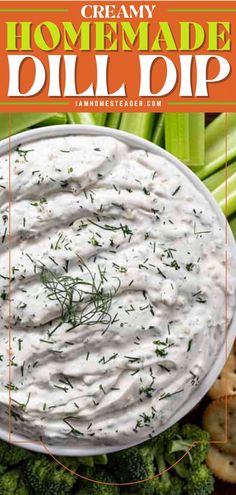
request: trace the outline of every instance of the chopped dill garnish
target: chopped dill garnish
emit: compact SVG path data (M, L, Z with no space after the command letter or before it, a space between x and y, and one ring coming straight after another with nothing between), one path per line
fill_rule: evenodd
M182 389L175 392L171 393L164 393L160 396L159 401L166 399L168 399L175 395L176 395L184 391L184 389Z
M119 353L113 353L113 355L112 355L108 358L106 359L104 355L99 361L99 364L106 364L113 360L117 358L118 354Z
M199 290L199 291L193 294L192 295L193 298L195 298L195 301L199 303L206 303L207 301L204 296L201 290Z
M0 295L1 299L5 301L6 299L7 301L7 295L8 297L6 290L5 292L5 288L2 293Z
M99 389L104 393L102 394L106 395L106 393L101 383L99 386Z
M27 157L28 153L32 152L35 150L33 149L23 150L21 147L21 145L18 145L16 149L16 152L20 155L18 156L23 157L26 162L28 162Z
M168 354L168 349L174 345L173 343L169 343L167 338L166 341L155 340L153 343L156 347L155 352L157 356L162 357L166 357Z
M136 363L137 361L137 363L141 361L141 358L140 357L128 356L124 356L125 359L129 359L127 360L132 363Z
M191 271L193 270L194 266L194 264L193 263L189 263L187 264L186 265L186 270L190 272Z
M145 186L143 189L144 194L146 195L150 195L150 190L149 192Z
M172 196L174 196L178 193L181 188L181 185L179 185L172 194Z
M193 339L189 340L187 350L187 352L190 352L192 345L193 340L191 340Z
M70 416L66 417L63 420L70 429L68 435L77 436L84 436L84 435L81 431L77 429L71 424L71 420L75 420L78 418L74 418Z

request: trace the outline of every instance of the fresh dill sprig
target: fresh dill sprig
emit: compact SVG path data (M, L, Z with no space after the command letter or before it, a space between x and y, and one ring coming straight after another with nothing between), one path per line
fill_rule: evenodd
M103 334L107 331L112 321L110 311L112 300L118 291L120 286L120 280L116 277L117 285L106 292L103 283L107 281L105 268L98 267L98 272L93 274L86 264L80 259L80 266L83 276L79 277L73 277L69 275L62 275L43 267L41 273L41 281L47 291L48 298L59 303L61 311L61 321L50 333L49 337L60 327L62 323L67 323L70 325L67 332L82 325L95 325L99 323L103 326Z

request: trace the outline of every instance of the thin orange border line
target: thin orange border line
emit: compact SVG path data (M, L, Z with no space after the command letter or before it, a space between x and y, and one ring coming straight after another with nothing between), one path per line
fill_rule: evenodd
M12 199L11 194L12 196L11 183L11 115L9 112L8 117L8 131L9 135L8 140L8 155L9 161L8 180L9 184L8 195L8 210L9 208L8 217L8 238L9 242L8 247L9 245L8 252L8 266L9 270L8 299L9 316L8 329L8 340L9 338L8 347L8 359L9 357L8 365L9 371L8 369L9 383L9 397L8 412L9 410L8 426L9 442L11 442L12 417L11 412L11 403L12 405L11 396L12 370L11 369L12 338L11 325L11 317L12 313L11 308L11 281L12 273L11 250L11 211Z
M126 486L140 484L159 477L165 472L168 472L171 468L179 463L191 450L195 445L203 442L194 442L190 448L176 463L154 476L134 482L126 483L111 483L101 482L83 476L71 470L65 466L51 453L46 444L42 441L35 441L31 440L11 442L11 429L12 425L11 404L11 387L9 386L9 443L17 444L21 445L26 444L42 445L47 454L62 467L73 475L91 482L99 484L117 486ZM11 346L12 338L12 331L11 324L12 320L11 305L11 287L12 269L11 246L11 210L12 202L11 179L11 114L10 111L8 120L9 126L8 146L9 160L9 190L8 194L9 212L8 226L9 228L8 236L9 240L9 303L9 323L8 327L9 343L9 385L11 384L11 379L12 375L11 370L11 356L12 350ZM228 244L228 234L227 211L227 184L228 172L227 168L228 164L228 139L227 134L228 124L227 113L225 113L225 243L226 249ZM227 294L228 284L228 263L227 248L225 254L225 301L224 305L225 323L225 354L227 358L227 333L228 329L227 325L228 319ZM223 444L228 442L228 405L227 396L225 396L225 431L226 439L221 441L210 441L209 444Z
M158 0L158 4L159 2L166 3L171 3L173 2L178 3L187 2L191 4L191 2L196 3L201 2L205 2L206 4L206 0ZM31 2L31 4L36 3L40 3L36 0L22 0L12 0L8 0L9 3L15 2L27 3ZM217 3L222 4L222 0L207 0L207 2ZM62 2L66 3L65 0L50 0L50 2ZM78 3L83 1L85 0L68 0L71 2ZM227 4L229 2L235 2L235 0L227 0ZM40 0L40 2L47 2L48 4L48 0ZM113 0L116 2L122 2L122 0ZM146 0L146 2L152 2L153 4L153 0ZM143 0L134 0L140 2ZM7 1L6 0L2 3L7 3ZM126 0L130 2L133 0Z
M227 360L228 348L227 340L228 322L228 296L227 298L228 290L228 254L227 250L228 244L228 224L227 220L228 202L228 182L227 184L228 178L228 115L226 111L225 116L225 175L224 173L225 179L225 186L224 190L225 200L225 300L224 309L225 331L225 360ZM227 395L225 395L225 442L222 443L227 443L228 439L228 402Z

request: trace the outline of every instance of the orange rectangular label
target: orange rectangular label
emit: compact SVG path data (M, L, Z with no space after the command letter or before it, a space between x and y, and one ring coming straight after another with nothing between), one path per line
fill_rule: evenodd
M154 2L150 1L97 1L48 1L18 2L14 1L0 2L0 25L1 33L0 48L1 66L0 111L49 111L53 108L82 112L145 111L152 112L175 111L212 111L235 111L236 63L235 29L236 21L236 1L221 2L177 1Z

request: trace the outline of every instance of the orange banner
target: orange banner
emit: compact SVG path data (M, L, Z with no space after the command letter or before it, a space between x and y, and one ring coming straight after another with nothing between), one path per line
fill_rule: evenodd
M0 25L1 33L0 48L1 66L0 111L49 111L53 109L84 112L145 111L151 112L174 111L235 111L236 63L235 29L236 23L236 1L226 2L172 1L158 2L136 1L68 1L0 2Z

